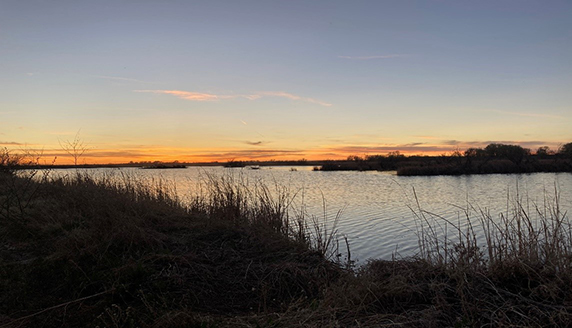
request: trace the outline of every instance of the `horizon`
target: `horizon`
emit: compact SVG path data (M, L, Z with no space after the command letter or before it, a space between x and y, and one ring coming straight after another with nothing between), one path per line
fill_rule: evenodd
M339 154L336 156L327 156L320 158L292 157L285 158L261 157L257 158L247 157L242 158L222 156L218 159L213 159L207 155L204 160L183 160L173 155L171 158L161 157L161 159L153 158L141 158L137 159L112 157L115 160L106 162L103 158L109 158L105 157L93 156L92 152L94 149L84 144L82 140L75 139L80 143L76 144L77 163L74 162L73 149L69 149L69 152L62 147L50 153L45 153L45 149L22 148L18 149L10 149L4 146L9 152L31 158L40 165L62 165L66 166L83 165L120 165L157 163L206 164L222 164L230 162L258 162L262 163L279 162L304 162L344 161L354 156L366 159L369 156L381 156L402 155L406 157L423 157L452 156L457 152L463 153L470 148L476 148L483 149L490 144L496 144L517 145L529 151L531 155L536 155L537 150L541 147L548 147L548 150L555 154L559 152L561 147L565 143L559 143L558 147L553 148L545 145L540 146L533 149L525 147L521 144L502 142L490 142L480 145L473 144L466 148L456 148L450 151L437 151L429 153L422 153L404 152L397 149L391 150L384 153L366 153L360 154L354 153L350 153L346 156ZM89 157L93 159L88 161ZM97 157L98 160L92 160Z
M534 150L546 145L553 150L572 140L572 3L568 1L481 1L477 2L437 1L360 1L353 3L338 1L219 1L207 3L114 1L105 0L94 3L26 1L5 3L0 14L0 146L16 152L24 150L40 155L45 163L74 163L61 146L77 137L87 149L80 163L105 164L150 161L199 163L237 161L324 160L399 152L405 155L440 155L494 143L513 144Z

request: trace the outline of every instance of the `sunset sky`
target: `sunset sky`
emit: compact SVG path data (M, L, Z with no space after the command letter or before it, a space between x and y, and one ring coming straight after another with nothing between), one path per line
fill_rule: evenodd
M0 146L19 151L25 149L42 153L46 162L69 163L60 146L78 135L89 149L81 161L88 163L110 163L154 160L204 161L344 158L350 155L383 154L397 150L407 154L440 154L495 142L519 144L532 149L546 145L553 149L572 140L572 1L495 0L491 1L436 0L418 1L110 1L37 1L1 0L0 5Z

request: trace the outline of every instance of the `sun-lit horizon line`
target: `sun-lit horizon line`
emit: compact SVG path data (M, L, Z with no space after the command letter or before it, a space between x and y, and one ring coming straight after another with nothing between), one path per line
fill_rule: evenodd
M534 153L539 147L547 146L556 152L565 142L558 142L543 140L516 141L500 140L476 141L442 140L434 142L417 142L384 144L368 143L345 143L325 144L313 147L302 148L290 147L273 147L261 146L257 143L246 143L251 147L181 147L157 144L153 145L131 145L131 146L96 144L91 145L80 158L78 162L82 164L122 164L132 162L171 162L176 161L188 163L198 163L227 162L232 160L249 161L294 161L305 159L310 161L333 160L341 160L351 156L360 156L385 155L395 152L408 156L418 155L423 156L434 156L450 154L456 151L464 151L470 148L483 148L487 145L493 143L519 145L530 150ZM72 164L74 160L67 151L56 144L46 145L40 145L28 144L6 139L0 141L0 147L15 153L25 154L29 157L40 158L42 164L53 163L63 165ZM423 139L427 140L428 136L424 135Z
M203 151L192 154L183 151L166 154L162 151L157 155L149 155L153 150L123 151L116 149L92 149L79 157L78 164L96 165L113 164L124 164L146 162L160 162L169 163L177 161L183 163L223 163L231 161L258 161L262 162L281 161L298 161L305 160L309 161L342 160L352 156L365 156L355 151L343 151L325 148L324 149L304 150L262 150L255 152L250 149L231 149L216 151ZM40 164L47 165L53 164L58 165L74 165L74 157L62 150L55 150L48 151L36 149L30 149L29 154L38 159ZM365 155L383 155L397 151L401 154L408 156L415 155L442 155L445 151L441 149L432 152L426 151L425 152L401 150L396 149L385 153L370 153Z
M271 150L254 153L247 149L239 149L217 152L201 152L194 154L179 152L168 154L149 155L145 152L123 155L121 150L109 150L97 152L87 152L80 157L78 163L90 165L119 164L150 162L157 162L170 163L175 162L195 164L200 163L225 163L231 161L256 161L261 162L284 161L299 161L303 160L310 161L343 160L351 156L357 156L362 157L379 155L384 156L397 152L405 156L439 156L452 154L456 151L462 152L471 147L451 147L441 146L433 149L427 148L420 150L392 147L388 147L383 151L373 151L369 148L359 147L348 147L316 149L312 150L289 151ZM52 164L61 165L74 165L74 158L63 151L59 151L38 155L39 163L46 165ZM533 153L537 149L532 149Z

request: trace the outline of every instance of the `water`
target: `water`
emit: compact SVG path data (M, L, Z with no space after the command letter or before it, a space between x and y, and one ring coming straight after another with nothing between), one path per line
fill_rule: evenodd
M258 170L243 168L201 167L190 167L186 169L162 169L144 170L135 168L113 169L96 169L98 173L120 172L146 178L161 178L176 183L177 192L183 199L196 192L199 180L204 182L207 175L222 176L231 176L251 184L261 182L273 189L275 185L286 187L293 196L292 209L297 212L304 211L308 216L326 224L328 230L338 217L336 228L340 237L345 236L349 242L352 258L363 263L369 258L390 259L393 255L404 256L414 255L418 247L417 225L421 222L415 219L419 213L419 206L425 211L442 217L452 222L461 222L467 210L472 218L478 218L478 210L488 211L494 219L512 209L517 198L534 214L534 205L544 209L544 202L554 200L555 189L559 192L561 210L566 211L572 210L572 173L503 174L459 176L405 177L398 176L393 172L315 172L309 167L263 167ZM62 170L59 175L71 172Z

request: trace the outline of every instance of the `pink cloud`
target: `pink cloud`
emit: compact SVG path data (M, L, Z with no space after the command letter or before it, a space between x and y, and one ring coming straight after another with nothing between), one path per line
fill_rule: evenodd
M249 100L257 100L264 97L279 97L288 99L316 104L323 106L331 106L333 104L312 98L299 96L285 92L262 92L255 94L222 95L176 90L134 90L134 92L164 94L172 95L182 99L193 101L212 101L230 99L241 98Z
M211 101L219 99L219 96L213 94L203 93L191 92L175 90L133 90L136 92L149 93L166 94L173 95L182 99L194 101Z

